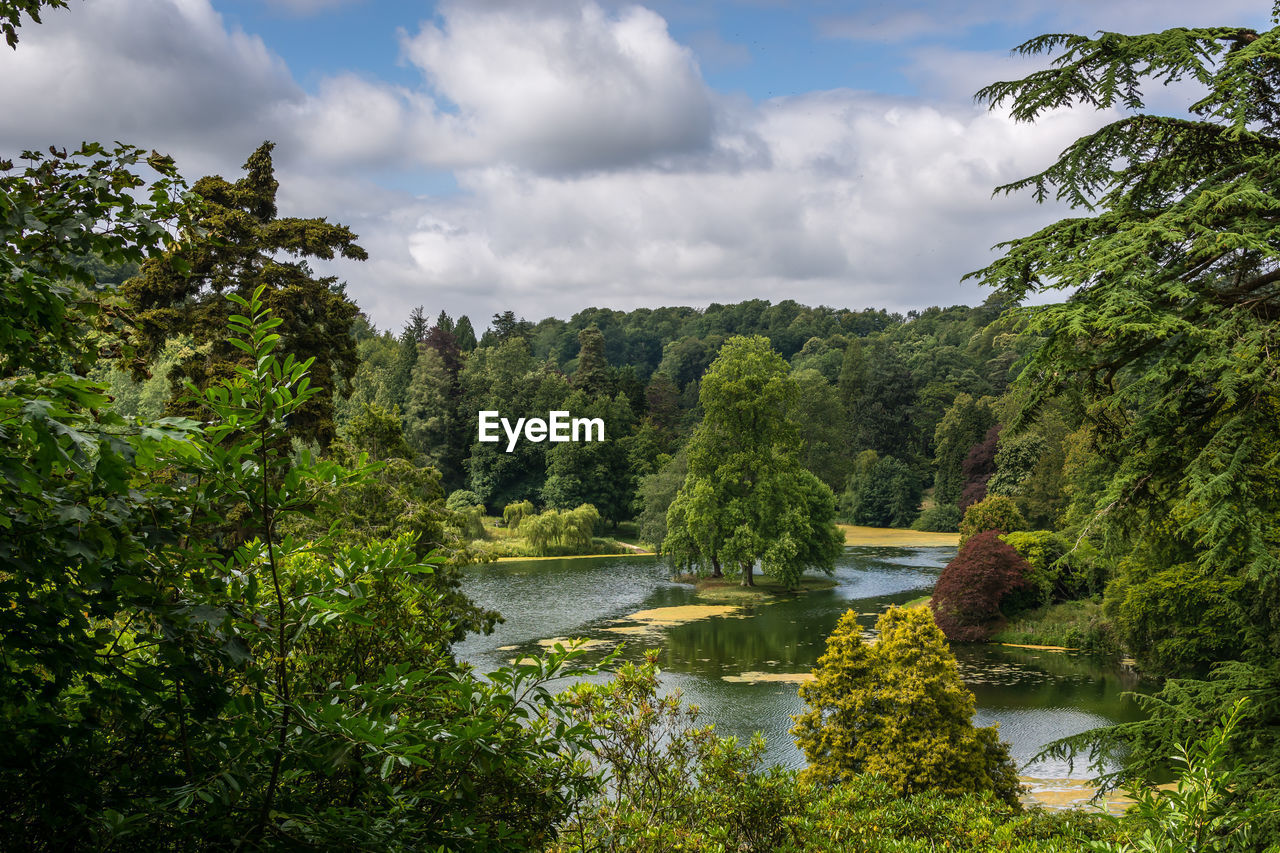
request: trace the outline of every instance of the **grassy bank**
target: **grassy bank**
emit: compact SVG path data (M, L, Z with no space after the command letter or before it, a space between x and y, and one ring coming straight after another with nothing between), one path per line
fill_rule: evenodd
M1118 646L1111 625L1104 615L1100 604L1093 601L1073 601L1042 607L1019 616L991 638L992 642L1025 645L1055 646L1109 654L1118 653Z
M956 547L959 542L959 534L917 531L908 529L877 528L855 525L841 524L837 526L844 532L846 546L897 547Z
M627 523L620 524L616 537L596 536L592 538L589 547L554 545L544 550L539 550L532 545L515 529L502 525L500 517L486 516L483 521L484 538L475 540L469 546L475 553L498 559L526 559L594 556L612 556L653 553L638 544Z
M643 557L657 557L656 553L649 551L619 551L615 552L604 552L585 554L571 554L540 556L507 556L497 557L495 562L516 562L548 560L589 559L595 558L610 557L638 556Z

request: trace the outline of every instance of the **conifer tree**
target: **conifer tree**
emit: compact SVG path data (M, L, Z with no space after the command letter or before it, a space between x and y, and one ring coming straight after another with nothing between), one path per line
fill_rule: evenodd
M423 306L416 306L412 311L402 330L397 342L397 347L390 386L392 404L404 410L408 403L413 374L418 362L420 345L424 342L430 327L430 323L425 314Z
M477 339L471 321L467 315L461 315L458 319L452 331L459 347L462 352L469 353L475 349L477 345Z
M272 142L259 147L245 162L246 176L232 183L219 176L202 177L191 189L205 200L201 216L190 230L188 244L145 261L140 274L121 289L133 310L129 318L138 357L134 365L135 378L145 378L147 364L159 356L168 340L180 334L192 335L192 352L169 373L177 398L189 380L202 389L231 376L247 356L229 342L224 330L234 309L224 295L248 296L265 285L263 300L280 321L281 353L316 357L310 375L319 392L291 417L290 432L295 436L325 444L334 436L333 396L354 374L357 362L355 341L351 333L358 311L334 277L316 277L305 258L366 260L367 255L349 229L321 218L279 218L276 205L277 184L272 161ZM192 413L192 409L177 405L174 410Z
M1057 53L1050 66L1019 80L993 83L977 94L993 107L1004 106L1020 121L1033 121L1047 111L1076 105L1125 111L1122 117L1073 142L1046 170L1000 188L999 193L1030 189L1038 200L1058 199L1080 213L1003 244L1003 258L972 275L1014 300L1059 290L1071 293L1065 301L1022 311L1037 344L1022 375L1030 396L1013 430L1029 423L1044 404L1067 389L1081 395L1096 451L1111 463L1111 473L1095 504L1093 531L1110 531L1127 552L1144 539L1164 566L1193 562L1209 573L1241 579L1239 605L1248 614L1243 655L1270 663L1280 651L1280 486L1275 470L1280 441L1280 246L1275 227L1280 203L1280 26L1261 31L1234 25L1140 34L1043 35L1016 48L1024 56ZM1187 117L1144 113L1148 86L1181 81L1201 90ZM1145 591L1130 584L1130 600L1160 594L1159 584Z
M866 773L882 778L903 796L931 789L948 794L988 791L1009 802L1015 802L1019 789L1015 767L995 727L976 728L972 722L976 701L961 679L956 661L927 608L892 608L880 616L876 625L879 636L875 644L864 643L854 610L843 615L814 671L815 679L799 687L809 710L794 717L793 735L810 764L803 774L820 784L836 785Z
M935 459L934 499L939 505L958 504L965 484L962 466L970 447L981 441L988 430L995 425L995 416L991 411L988 399L975 400L970 394L961 393L956 398L939 423L934 433Z
M573 375L573 387L583 390L592 398L610 394L611 387L608 362L605 353L605 339L598 327L593 324L578 333L579 350L577 371Z

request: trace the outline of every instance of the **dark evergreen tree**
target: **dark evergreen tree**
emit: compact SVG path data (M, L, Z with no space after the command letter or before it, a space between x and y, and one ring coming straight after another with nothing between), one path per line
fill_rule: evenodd
M864 455L858 459L861 463L850 477L842 503L842 508L848 520L855 524L886 528L891 527L910 527L919 513L922 491L918 479L912 470L901 461L891 456L877 457L873 451L864 451Z
M526 342L530 339L533 328L533 324L522 318L517 318L513 311L507 310L493 315L490 329L486 331L479 343L483 346L498 346L515 337L524 338Z
M471 321L467 315L461 315L458 319L454 328L453 333L460 349L463 353L468 353L475 349L477 345L477 339Z
M596 326L592 325L581 331L578 335L579 348L577 369L573 375L572 380L574 388L582 390L591 398L609 395L612 391L608 361L606 360L604 336Z
M646 410L648 417L658 430L668 435L674 435L679 425L679 411L680 407L679 392L675 384L668 375L662 372L657 372L651 378L645 390Z
M413 372L418 360L420 344L424 343L431 324L426 316L423 306L415 306L404 326L398 341L398 347L392 375L389 385L392 405L402 410L406 408Z
M441 310L437 317L436 321L433 328L439 329L448 333L453 334L455 329L455 323L445 310Z
M971 447L983 441L989 429L994 426L996 420L988 401L984 399L976 400L968 394L959 394L937 427L934 435L935 455L934 500L940 505L959 504L966 482L963 465Z
M204 177L192 189L205 200L202 213L187 234L188 242L144 263L140 275L126 283L122 291L132 306L131 331L138 355L134 375L144 378L147 363L157 358L168 340L182 333L192 336L192 352L170 371L175 400L185 395L184 383L191 380L200 390L231 375L247 356L231 344L225 332L228 319L236 310L224 296L229 293L248 298L260 286L265 287L263 299L278 321L282 352L299 358L316 357L310 375L319 392L291 416L291 435L327 444L334 434L334 395L344 393L357 365L355 342L351 332L358 311L334 277L316 277L304 259L344 257L363 261L368 256L349 229L320 218L278 218L271 142L262 144L245 162L246 175L232 184L219 176ZM192 414L190 407L175 403L174 410Z

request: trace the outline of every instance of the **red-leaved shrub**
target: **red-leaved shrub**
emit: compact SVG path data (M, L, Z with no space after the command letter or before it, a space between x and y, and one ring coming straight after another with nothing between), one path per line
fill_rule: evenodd
M1010 593L1025 586L1030 566L1018 552L1000 539L998 531L987 531L971 536L953 560L946 566L939 577L930 602L936 622L950 641L979 642L986 640L1002 622L1001 604Z

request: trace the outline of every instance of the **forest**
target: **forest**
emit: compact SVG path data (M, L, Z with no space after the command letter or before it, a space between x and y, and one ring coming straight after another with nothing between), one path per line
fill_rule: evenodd
M995 263L969 275L991 288L985 303L895 313L767 301L636 309L585 308L568 318L470 317L424 303L394 329L376 329L340 280L315 272L316 261L368 258L356 233L323 217L280 217L271 142L248 154L241 175L190 177L166 155L122 143L28 152L0 162L0 505L0 720L0 846L5 849L752 850L1280 850L1280 381L1277 377L1280 32L1221 27L1140 35L1040 36L1017 50L1054 57L1043 71L983 89L978 99L1028 122L1064 105L1133 112L1074 142L1041 173L1004 188L1070 204L1078 214L1003 245ZM499 558L655 549L673 573L795 589L805 575L829 574L846 540L837 524L957 533L960 543L925 607L887 609L867 643L851 613L829 638L791 732L809 765L798 773L764 763L764 741L728 738L661 684L657 657L592 661L572 641L486 674L457 659L453 646L504 618L466 595L463 579ZM1047 747L1092 766L1102 786L1135 792L1126 816L1023 807L1016 769L995 727L979 727L950 643L1048 643L1128 658L1161 686L1143 699L1145 719L1088 731ZM480 442L476 415L485 410L602 419L605 442ZM1142 113L1144 83L1195 82L1194 121ZM61 0L0 3L0 28L17 51L24 31Z

